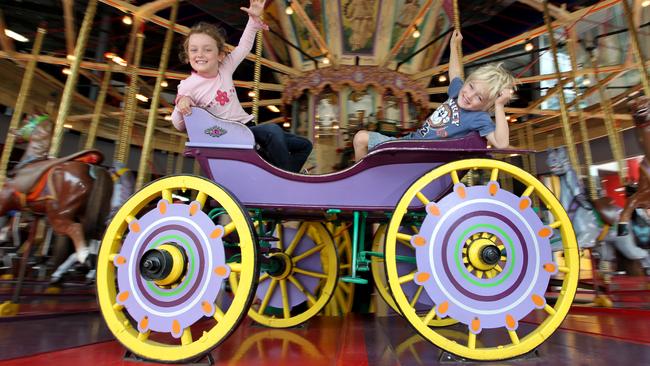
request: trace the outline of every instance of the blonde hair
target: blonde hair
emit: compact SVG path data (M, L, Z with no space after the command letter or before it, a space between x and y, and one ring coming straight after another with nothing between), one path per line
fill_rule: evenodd
M188 52L189 42L190 36L194 34L205 34L209 36L215 40L219 53L226 53L226 44L225 33L223 29L213 24L204 22L201 22L194 25L189 31L184 41L182 49L179 54L179 58L181 62L185 63L189 62Z
M488 94L487 96L491 104L493 104L503 89L508 88L512 89L513 95L517 88L517 83L514 76L502 66L502 63L492 63L480 67L471 73L467 78L465 82L478 81L484 82L487 88Z

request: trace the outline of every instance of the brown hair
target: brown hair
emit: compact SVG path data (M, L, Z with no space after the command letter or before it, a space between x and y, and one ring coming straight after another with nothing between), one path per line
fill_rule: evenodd
M183 47L179 54L179 58L181 62L185 63L189 63L188 53L189 39L191 35L196 34L205 34L213 38L216 42L219 53L226 52L226 41L225 34L224 30L216 25L209 23L203 22L194 25L189 31L183 43Z

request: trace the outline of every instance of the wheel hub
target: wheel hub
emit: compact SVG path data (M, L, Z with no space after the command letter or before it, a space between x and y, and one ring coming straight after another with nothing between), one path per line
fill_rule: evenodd
M187 256L182 247L172 243L167 243L145 252L140 261L139 266L140 272L144 280L153 281L160 286L164 286L179 282L183 275L187 267Z
M276 253L272 253L268 258L270 262L270 267L267 273L272 277L278 279L285 279L292 273L293 269L293 263L290 257L286 254L282 252L278 252Z

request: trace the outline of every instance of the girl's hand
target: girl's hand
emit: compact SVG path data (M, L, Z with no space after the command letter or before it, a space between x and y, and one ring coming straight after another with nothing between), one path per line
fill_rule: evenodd
M249 16L255 18L259 18L263 12L264 8L265 0L250 0L250 6L249 8L241 7L240 9L245 12L249 14Z
M181 96L176 105L176 107L182 115L187 116L191 115L191 107L195 105L191 98L187 96Z
M502 90L495 101L495 105L504 106L511 100L513 96L513 92L512 88L508 87Z
M463 37L460 31L454 30L452 34L451 39L450 41L452 45L460 45L462 41Z

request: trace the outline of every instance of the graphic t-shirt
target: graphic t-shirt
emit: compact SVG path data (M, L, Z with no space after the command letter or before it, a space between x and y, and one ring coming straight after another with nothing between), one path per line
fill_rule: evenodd
M458 106L457 99L460 91L463 85L463 81L457 76L451 82L448 88L448 93L449 99L437 108L432 115L427 118L422 126L417 130L403 137L405 139L439 139L461 137L472 131L478 131L481 136L485 136L494 131L495 126L487 112L483 111L470 111L463 109Z

